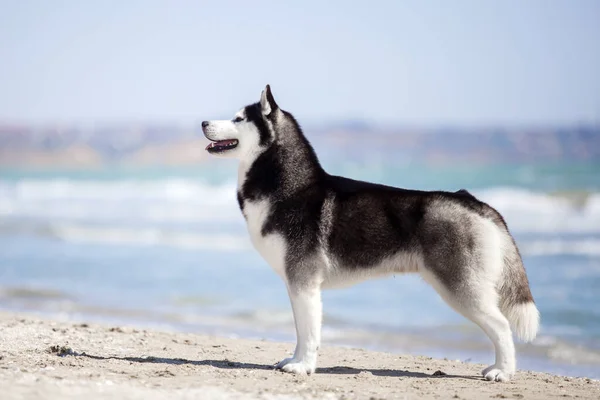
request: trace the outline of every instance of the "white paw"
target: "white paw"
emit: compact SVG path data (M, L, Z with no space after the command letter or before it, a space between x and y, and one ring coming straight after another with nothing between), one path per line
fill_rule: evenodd
M314 363L310 363L305 361L299 360L292 358L288 358L283 360L277 364L276 368L286 372L294 374L305 375L314 373L315 369Z
M503 382L508 382L513 374L505 370L499 368L495 365L491 365L483 370L482 374L486 380L490 381Z

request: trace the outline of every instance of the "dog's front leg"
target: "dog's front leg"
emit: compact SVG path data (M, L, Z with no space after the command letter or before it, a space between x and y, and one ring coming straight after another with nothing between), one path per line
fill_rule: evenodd
M300 288L292 286L288 286L288 292L290 297L294 318L297 336L297 343L293 358L286 358L278 364L277 368L287 372L299 374L310 374L315 371L317 360L317 353L320 345L322 316L321 289L317 286Z

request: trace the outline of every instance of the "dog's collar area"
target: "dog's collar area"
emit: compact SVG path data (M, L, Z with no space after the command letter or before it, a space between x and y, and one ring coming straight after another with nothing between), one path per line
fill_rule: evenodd
M225 151L233 149L238 146L238 140L234 139L226 139L228 140L215 141L211 142L206 148L206 150L210 153L216 153Z

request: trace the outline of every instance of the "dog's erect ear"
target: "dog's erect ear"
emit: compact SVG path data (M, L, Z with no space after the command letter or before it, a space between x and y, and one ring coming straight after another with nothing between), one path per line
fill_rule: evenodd
M265 89L266 90L262 90L260 103L261 105L262 112L266 117L278 108L271 91L270 85L267 85Z

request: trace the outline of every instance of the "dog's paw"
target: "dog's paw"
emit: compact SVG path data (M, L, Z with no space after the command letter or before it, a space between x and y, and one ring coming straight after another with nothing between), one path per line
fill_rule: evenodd
M482 370L482 374L486 380L490 381L503 382L507 382L512 378L512 373L497 367L496 365L492 365Z
M295 374L301 375L305 375L314 373L315 369L314 363L310 363L305 361L299 360L292 358L288 358L283 360L276 365L276 368L285 372Z

